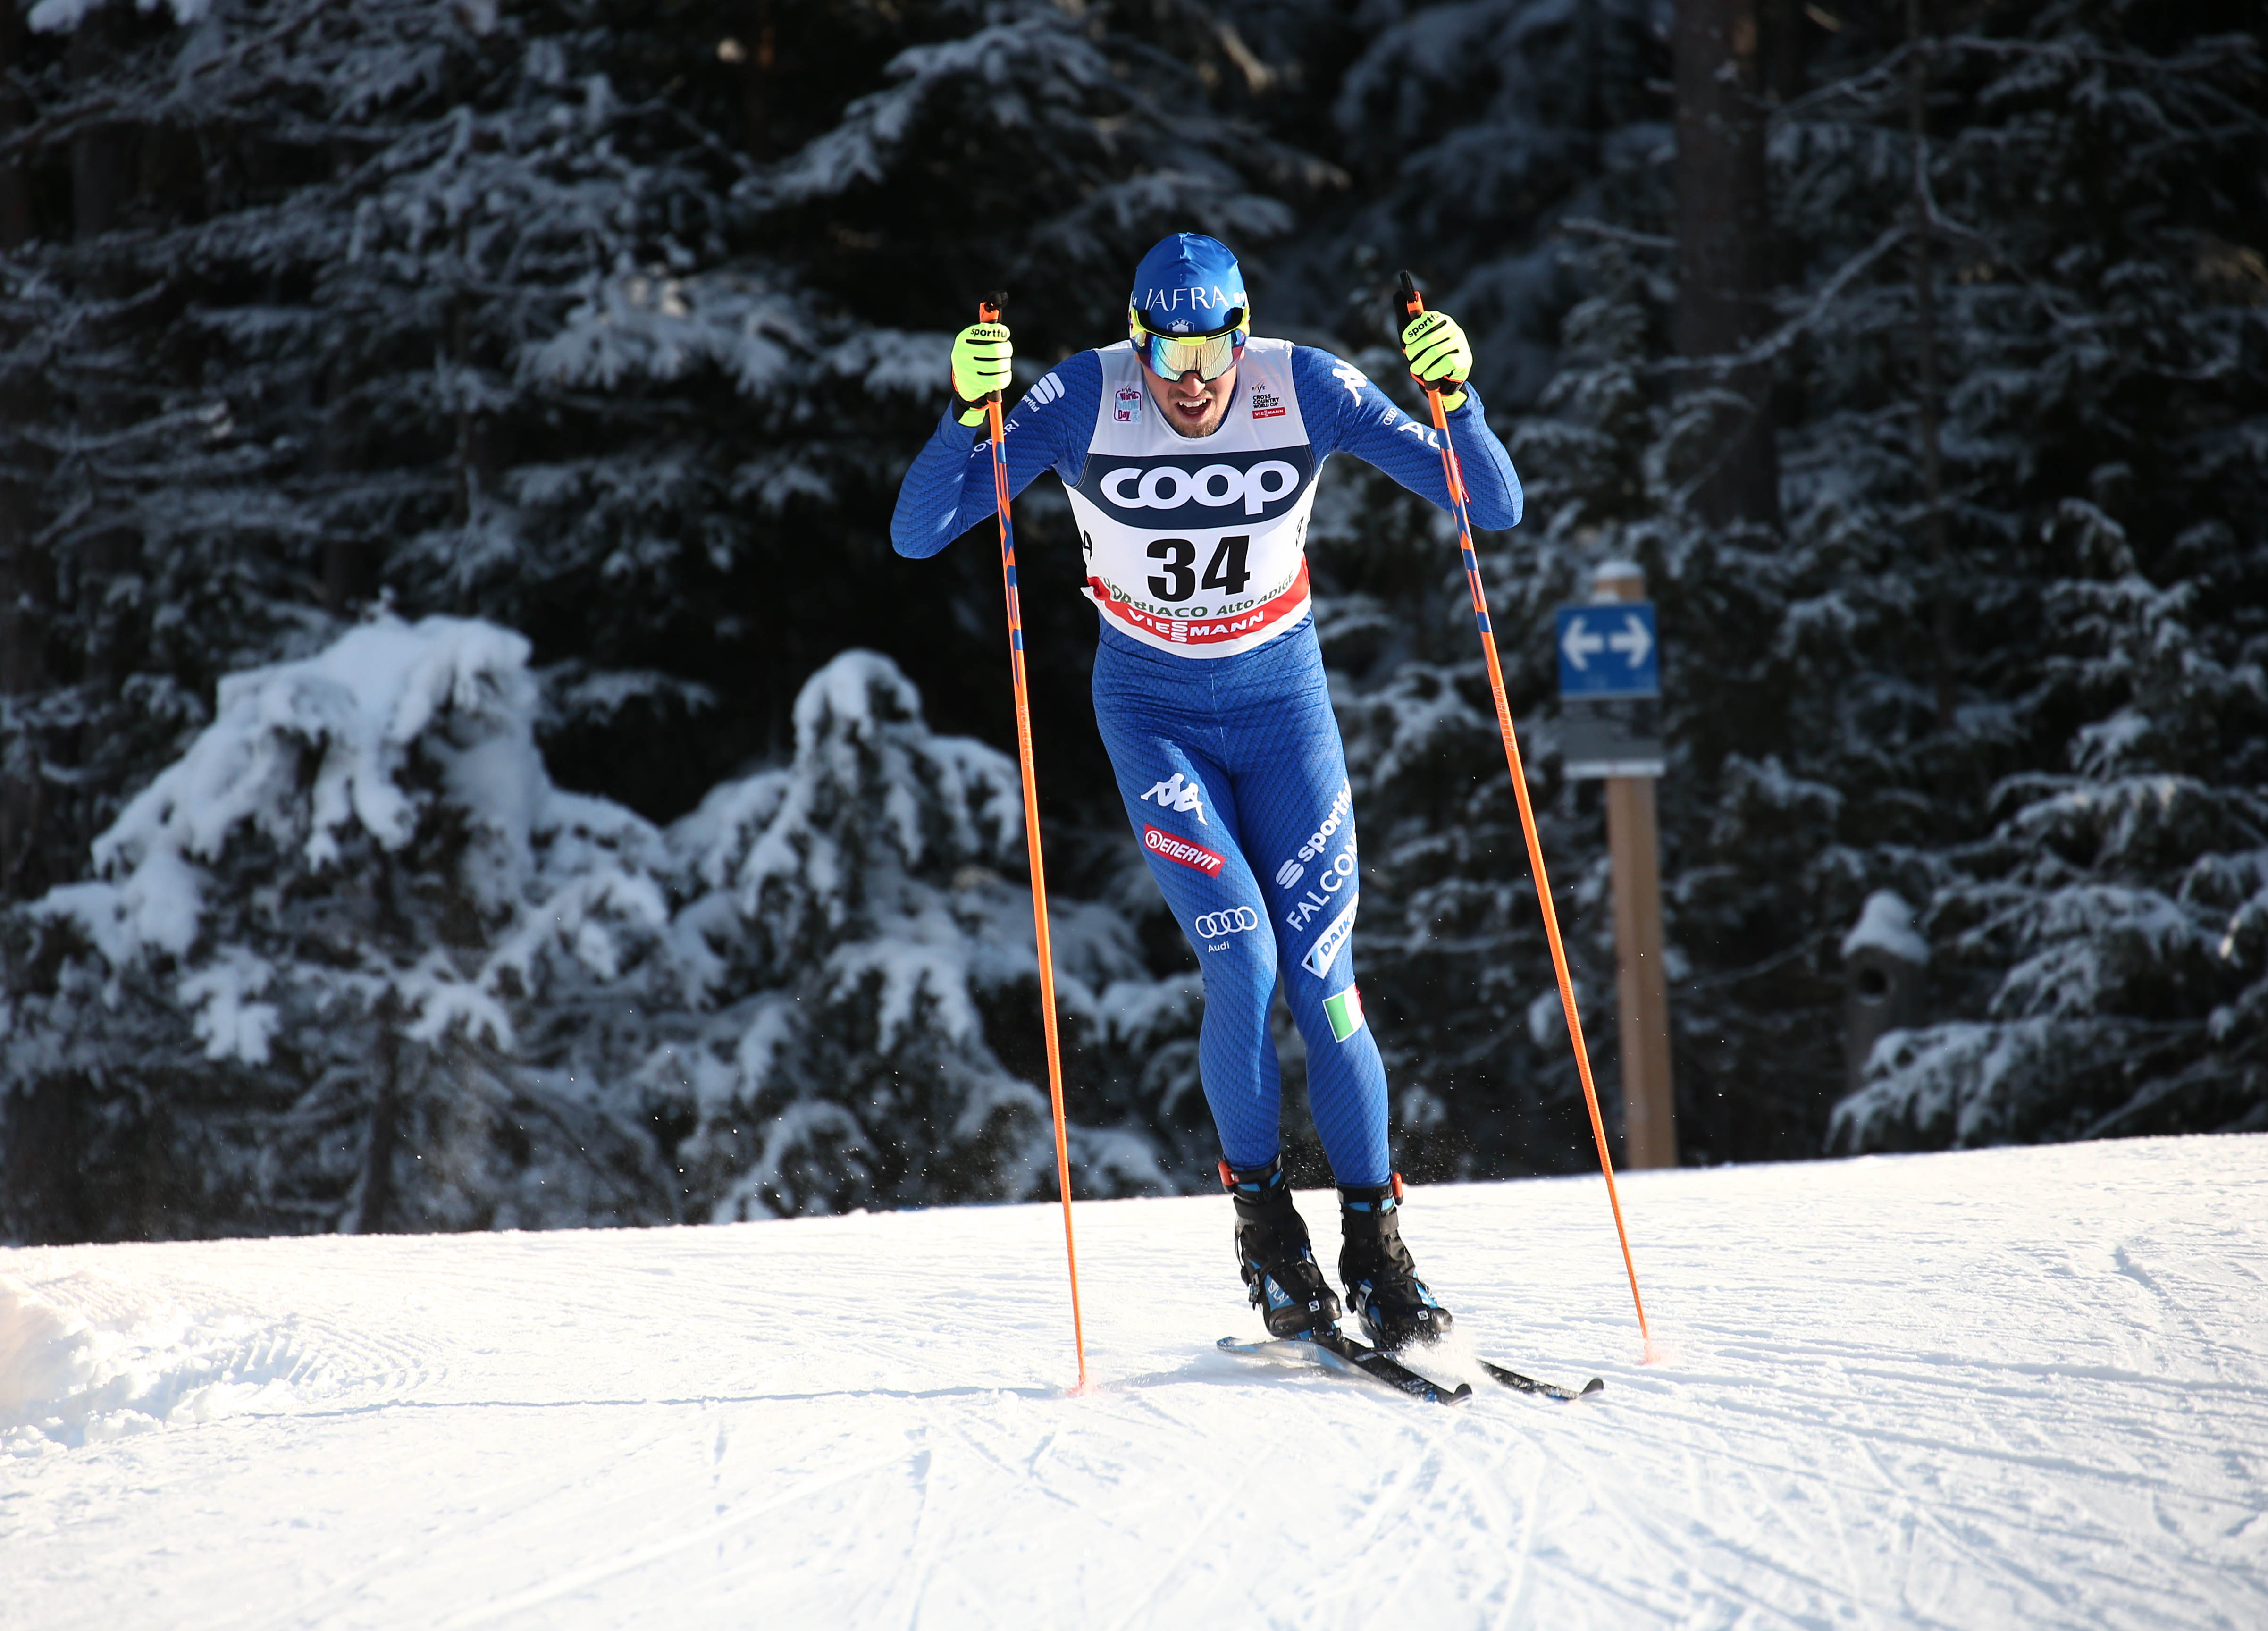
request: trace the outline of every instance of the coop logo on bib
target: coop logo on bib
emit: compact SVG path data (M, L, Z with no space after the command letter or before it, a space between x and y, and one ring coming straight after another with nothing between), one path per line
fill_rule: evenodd
M1211 461L1183 455L1143 461L1103 459L1093 490L1103 508L1119 519L1150 529L1168 525L1193 528L1221 527L1240 520L1272 520L1288 511L1307 487L1314 462L1305 450L1270 450L1263 454L1229 454Z

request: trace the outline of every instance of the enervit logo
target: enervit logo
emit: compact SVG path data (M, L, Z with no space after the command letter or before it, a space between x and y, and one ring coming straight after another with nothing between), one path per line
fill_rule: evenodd
M1241 907L1203 915L1195 919L1193 926L1199 938L1209 939L1255 929L1258 926L1258 916L1251 908Z
M1280 887L1287 889L1297 883L1306 872L1304 867L1295 860L1285 862L1275 875L1275 881Z
M1300 471L1287 461L1262 460L1245 470L1226 463L1210 464L1192 472L1174 466L1126 467L1110 473L1100 484L1106 499L1120 508L1175 510L1192 503L1216 509L1241 503L1246 514L1257 516L1267 504L1291 495L1300 487Z
M1145 847L1152 852L1217 878L1225 865L1224 858L1219 854L1146 823L1142 836Z

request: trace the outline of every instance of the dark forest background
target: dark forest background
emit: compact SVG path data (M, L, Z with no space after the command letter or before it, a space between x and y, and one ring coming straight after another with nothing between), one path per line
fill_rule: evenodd
M1550 618L1608 560L1638 562L1660 609L1670 764L1660 791L1680 1142L1690 1162L2268 1125L2268 9L2237 0L990 0L0 2L0 1239L683 1221L1052 1192L996 550L982 530L934 562L899 561L886 536L896 483L945 402L947 336L1004 286L1023 374L1120 334L1130 268L1167 231L1211 232L1241 253L1262 331L1332 347L1407 397L1387 296L1404 266L1474 335L1481 387L1529 491L1524 526L1479 541L1602 1089L1619 1091L1601 790L1559 774ZM1589 1144L1447 523L1359 466L1327 478L1309 548L1364 837L1359 969L1392 1079L1399 1159L1425 1179L1578 1170ZM1078 1183L1099 1194L1201 1186L1214 1155L1195 1074L1196 971L1126 837L1085 694L1094 638L1061 496L1044 482L1020 503L1044 824L1059 938ZM1845 940L1874 900L1924 966L1902 1026L1845 1074Z

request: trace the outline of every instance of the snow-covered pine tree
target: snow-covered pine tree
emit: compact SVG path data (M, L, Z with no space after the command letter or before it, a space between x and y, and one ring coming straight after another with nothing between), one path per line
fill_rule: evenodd
M1785 539L1700 526L1685 508L1695 445L1654 358L1667 305L1641 241L1587 256L1596 295L1570 316L1568 365L1518 446L1545 550L1636 555L1662 601L1675 763L1664 787L1675 936L1695 967L1678 1007L1682 1111L1713 1154L1761 1153L1778 1123L1799 1151L1823 1137L1840 1000L1833 948L1875 887L1926 903L1938 1024L1877 1051L1874 1082L1836 1115L1835 1146L1853 1148L2248 1124L2262 1113L2256 959L2246 909L2259 864L2261 575L2261 307L2257 46L2236 17L2066 4L1926 13L1911 45L1902 17L1855 17L1821 56L1815 85L1781 114L1774 140L1777 193L1799 276L1766 352L1783 371Z
M688 1128L677 1156L697 1210L722 1218L1042 1195L1055 1187L1030 896L1014 881L1023 851L1021 797L1015 761L974 741L931 733L913 687L886 657L853 650L814 675L797 698L792 760L718 788L668 831L681 904L670 933L683 1005L665 1017L641 1078L659 1120ZM1159 1157L1202 1107L1141 1090L1138 1061L1194 1029L1193 981L1152 981L1127 923L1108 908L1057 898L1051 915L1065 1054L1071 1069L1076 1170L1104 1193L1169 1186ZM1115 1093L1104 1060L1123 1060Z
M221 672L320 645L354 606L387 592L420 609L499 609L534 627L539 609L574 600L574 650L599 672L625 666L670 623L674 567L713 579L714 544L687 518L682 472L653 453L671 407L567 390L534 353L610 279L718 258L718 203L732 176L665 102L626 100L605 71L613 35L566 9L231 0L140 18L119 1L33 8L30 115L12 150L35 173L70 159L70 207L10 255L0 294L1 389L30 409L9 423L16 531L33 552L30 625L45 671L11 706L10 764L72 796L41 833L42 863L11 884L63 875L136 774L147 774ZM92 129L123 155L117 196L91 200L83 151ZM697 703L699 690L651 675L643 688ZM751 311L743 352L762 355L761 323ZM637 686L596 686L600 707ZM580 509L571 529L545 506Z
M663 813L691 804L723 766L789 753L789 698L846 637L880 640L924 659L960 714L1005 726L990 552L973 550L918 580L889 554L884 528L895 477L944 395L943 338L890 326L904 312L949 327L966 291L999 279L997 263L955 278L925 237L963 221L932 183L933 153L890 119L969 144L976 108L1004 207L975 241L998 247L1038 232L1093 277L1029 284L1019 313L1079 309L1183 203L1284 218L1242 176L1298 167L1263 142L1225 162L1230 128L1165 102L1190 87L1189 60L1039 5L990 13L952 5L821 18L696 6L659 18L638 10L221 3L143 16L117 4L40 7L8 159L51 173L94 129L112 160L107 192L65 192L6 265L7 391L11 403L7 568L40 661L9 668L11 891L77 875L83 846L204 720L202 698L226 669L319 651L372 596L413 611L481 610L528 628L546 663L542 738L568 776ZM1165 1129L1190 1121L1192 1015L1178 974L1146 987L1138 1061L1098 1044L1083 1065L1119 1114ZM1101 762L1073 687L1042 669L1040 696L1079 728L1042 732L1052 789L1079 786ZM1092 629L1068 593L1033 621L1057 624L1039 650L1080 675ZM830 217L864 211L901 229L880 276L841 275L880 240ZM859 162L827 181L824 137L846 107ZM1100 844L1090 880L1131 899L1137 875ZM195 147L201 169L157 163Z
M646 1222L1037 1195L1053 1188L1029 894L1010 876L1022 849L1015 763L975 741L932 734L904 675L877 653L849 652L812 677L797 700L798 750L788 764L724 785L666 834L612 802L556 788L534 745L537 695L525 638L479 621L379 617L311 657L224 680L214 724L133 801L97 845L98 878L61 887L5 918L9 1002L0 1012L0 1168L11 1175L0 1229L17 1238ZM1108 907L1058 899L1053 915L1079 1170L1088 1193L1158 1190L1204 1118L1155 1060L1189 1051L1195 982L1151 978L1130 927Z
M230 676L221 683L213 724L130 802L95 846L98 878L58 888L4 918L9 995L0 1015L0 1165L9 1176L0 1230L19 1240L654 1222L675 1216L676 1190L627 1092L599 1074L609 1034L640 1026L630 972L662 944L667 926L662 835L626 808L552 786L534 742L538 698L523 638L476 621L377 619L311 657Z

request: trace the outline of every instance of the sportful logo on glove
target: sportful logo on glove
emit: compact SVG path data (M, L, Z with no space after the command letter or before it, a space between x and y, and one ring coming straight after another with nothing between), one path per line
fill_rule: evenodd
M1327 978L1337 956L1350 941L1357 913L1359 897L1349 901L1342 912L1323 930L1301 962L1301 966L1319 978Z
M1351 985L1344 992L1326 999L1322 1008L1331 1027L1335 1042L1343 1044L1363 1027L1364 1016L1358 986Z
M1145 848L1165 858L1217 878L1226 863L1221 855L1146 823L1142 833Z
M1251 908L1241 906L1221 911L1201 915L1195 919L1192 926L1200 938L1210 939L1256 929L1258 926L1258 916Z
M1201 824L1210 825L1202 808L1200 786L1194 779L1187 779L1182 772L1176 771L1168 779L1159 782L1140 796L1144 801L1155 801L1163 808L1182 813L1195 813Z

